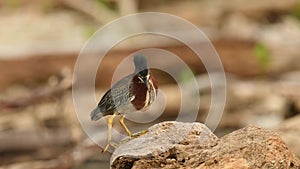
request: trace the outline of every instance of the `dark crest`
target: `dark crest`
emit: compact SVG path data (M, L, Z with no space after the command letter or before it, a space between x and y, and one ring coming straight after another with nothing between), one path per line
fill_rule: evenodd
M146 76L148 73L148 68L147 59L144 55L140 54L136 54L135 56L134 54L134 61L135 69L135 73L138 73L142 75L142 76Z

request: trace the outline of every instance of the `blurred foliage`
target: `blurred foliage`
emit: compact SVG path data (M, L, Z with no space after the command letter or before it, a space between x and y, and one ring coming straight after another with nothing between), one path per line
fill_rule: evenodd
M181 71L179 77L179 78L181 82L185 82L190 81L190 78L191 80L194 76L193 72L189 69L185 69Z
M97 30L97 29L96 25L95 25L91 23L88 23L90 24L86 24L84 27L83 32L84 37L87 39L93 35Z
M104 4L104 6L108 8L108 9L115 10L116 10L116 5L110 0L95 0L98 2Z
M300 0L295 7L291 14L300 20Z
M257 60L264 70L266 70L268 67L270 63L270 52L269 50L264 44L260 43L256 43L254 47L254 53Z
M39 5L41 6L39 7L43 10L42 11L47 13L48 12L52 12L54 9L55 5L53 0L44 0L42 1L41 1Z
M21 6L22 4L21 0L5 0L4 2L4 6L9 8L10 9L15 9Z

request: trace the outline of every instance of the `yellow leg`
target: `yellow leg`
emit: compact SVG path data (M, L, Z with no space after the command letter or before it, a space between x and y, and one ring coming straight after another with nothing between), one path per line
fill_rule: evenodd
M113 121L116 115L117 114L114 114L108 118L107 127L108 125L108 142L106 146L103 150L103 152L106 152L108 149L111 144L112 146L111 141L111 132Z
M120 119L120 123L130 138L136 138L147 133L149 131L145 130L141 131L135 134L131 134L131 133L125 124L124 121L125 116L123 114Z
M132 137L132 134L131 133L125 124L124 121L125 116L123 115L122 115L119 121L122 126L127 134L128 134L129 137Z

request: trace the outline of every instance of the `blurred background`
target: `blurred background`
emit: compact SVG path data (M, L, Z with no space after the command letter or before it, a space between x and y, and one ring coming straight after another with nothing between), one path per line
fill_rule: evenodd
M102 26L118 17L139 12L163 12L177 15L189 21L199 27L210 39L218 52L226 72L227 82L227 98L225 110L221 122L215 132L218 136L222 136L232 131L251 124L274 130L285 140L292 151L300 158L300 13L300 0L254 0L250 1L242 0L223 1L219 0L153 0L149 1L135 0L0 0L0 7L0 169L21 169L25 168L40 169L83 169L108 168L110 153L101 154L101 149L87 138L78 121L74 109L72 99L72 74L75 62L80 50L91 35ZM131 53L144 48L153 47L164 49L174 53L184 60L190 67L197 79L203 86L199 89L201 100L197 121L204 122L210 106L211 91L208 77L205 68L201 62L187 46L174 40L161 37L158 41L152 35L149 39L150 44L143 44L121 43L114 47L106 56L100 67L99 72L106 72L96 77L96 93L98 100L110 86L114 70L121 61ZM174 80L167 74L161 71L153 70L162 90L167 94L168 99L164 113L159 117L159 121L176 119L179 110L180 94ZM130 129L137 131L144 127L127 120ZM190 76L183 71L182 79L188 81Z

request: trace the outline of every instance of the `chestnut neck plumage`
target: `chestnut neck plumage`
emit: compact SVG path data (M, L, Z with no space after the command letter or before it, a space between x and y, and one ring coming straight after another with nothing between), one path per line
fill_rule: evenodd
M135 108L137 110L141 110L148 107L154 100L156 98L157 90L157 83L153 76L152 76L150 71L148 67L146 57L142 55L135 55L134 58L135 70L135 74L132 80L132 84L133 84L132 88L132 92L135 97L131 102Z

